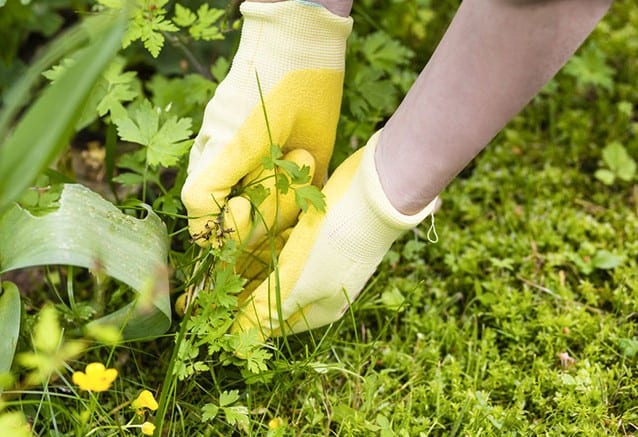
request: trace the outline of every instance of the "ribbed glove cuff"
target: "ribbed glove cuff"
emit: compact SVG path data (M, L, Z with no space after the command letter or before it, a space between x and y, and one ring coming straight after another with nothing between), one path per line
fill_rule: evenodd
M350 185L344 195L328 213L321 234L317 238L318 244L328 243L333 249L321 249L320 252L338 254L358 264L376 267L392 244L402 233L414 227L437 210L438 197L416 215L404 215L391 204L382 188L376 168L374 157L379 133L370 138L365 148L356 153L361 153L360 162ZM347 263L343 262L344 269Z
M431 202L422 210L416 214L412 215L406 215L400 212L391 204L382 187L376 167L375 160L375 152L379 136L381 131L378 131L371 137L366 146L360 166L359 175L361 179L361 183L364 188L364 194L371 208L373 208L377 215L388 227L403 231L410 229L416 226L429 216L435 212L438 201L438 197Z
M346 41L352 29L352 18L337 16L322 6L314 3L289 0L275 3L243 2L240 9L244 17L240 47L234 62L241 61L249 62L257 56L264 56L279 63L286 62L290 64L286 70L307 69L327 69L344 70Z

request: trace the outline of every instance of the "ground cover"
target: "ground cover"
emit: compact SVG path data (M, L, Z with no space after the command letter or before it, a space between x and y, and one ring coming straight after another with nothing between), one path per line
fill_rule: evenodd
M40 219L67 212L58 182L81 182L119 206L109 213L120 226L141 226L157 217L167 230L148 229L147 238L165 242L169 270L154 275L167 281L141 281L111 265L56 265L4 273L0 309L0 323L12 317L15 302L23 309L15 358L0 378L0 430L12 428L14 435L318 435L632 435L638 432L638 385L635 377L638 360L638 191L635 160L638 155L638 12L630 1L619 1L570 63L443 194L443 206L432 224L429 220L397 242L348 314L331 327L272 341L262 348L252 338L226 334L241 283L223 261L235 257L232 247L211 253L194 248L187 235L179 196L189 141L201 122L201 109L226 71L237 34L235 17L196 2L141 1L132 21L145 30L151 13L157 35L141 33L101 71L86 105L72 121L75 127L71 147L64 145L54 170L45 171L19 201ZM390 113L432 51L457 2L375 2L363 0L356 5L335 165L364 141ZM94 5L88 1L33 2L25 7L10 0L0 10L0 19L12 24L12 44L4 52L1 89L5 92L36 58L31 57L48 31L52 36L80 17L89 18ZM145 341L129 340L116 329L80 327L133 301L139 305L128 322L138 330L159 330ZM202 293L185 319L161 312L163 307L206 277L211 293ZM35 247L60 224L30 227ZM45 67L47 79L61 81L74 67L63 62L60 69ZM14 335L15 320L0 327L4 339ZM155 135L141 139L142 123L149 123ZM101 1L106 11L117 11L118 1ZM0 252L0 272L10 263ZM14 354L4 347L0 359ZM148 322L149 307L157 317ZM4 110L12 100L3 97Z

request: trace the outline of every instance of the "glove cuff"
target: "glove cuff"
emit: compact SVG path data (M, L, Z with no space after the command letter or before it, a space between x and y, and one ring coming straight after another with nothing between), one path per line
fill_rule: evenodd
M290 64L286 70L310 69L323 69L344 70L346 41L352 29L352 18L338 16L319 4L290 0L272 3L252 2L248 1L241 4L240 10L244 18L240 46L234 61L255 62L257 58L262 58L271 63L274 59L278 63L285 62Z
M417 213L413 215L406 215L397 210L391 203L387 197L382 187L377 170L375 162L375 152L381 129L370 138L365 148L360 165L359 175L365 196L370 206L377 214L380 219L388 226L399 231L404 231L413 228L435 212L439 201L438 197L431 201L427 206Z

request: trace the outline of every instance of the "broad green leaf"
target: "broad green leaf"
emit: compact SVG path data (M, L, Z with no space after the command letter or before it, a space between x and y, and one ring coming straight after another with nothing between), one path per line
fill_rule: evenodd
M145 100L138 108L134 110L129 118L115 120L120 137L124 140L133 142L147 147L147 163L152 166L162 165L167 167L176 165L181 157L189 150L191 142L188 138L192 135L191 120L187 118L178 119L172 116L160 126L160 116L158 108L154 108L149 101Z
M399 289L395 287L392 287L383 292L381 296L381 301L385 307L392 311L396 311L400 310L404 303L405 298Z
M600 250L592 257L591 262L594 267L600 269L612 269L621 265L623 261L623 257L612 253L608 251L604 250Z
M41 311L39 315L38 321L35 326L33 334L33 344L37 351L49 354L53 354L59 346L62 339L62 331L59 322L57 313L55 309L52 305L46 305Z
M602 156L604 161L613 173L621 179L625 181L629 181L632 180L636 173L636 162L628 153L623 145L618 142L612 142L605 147L602 152Z
M595 177L606 185L611 185L614 183L616 176L612 171L605 169L598 169L594 174Z
M2 429L5 436L16 437L30 437L33 435L30 430L30 426L21 412L6 412L0 414L0 429Z
M619 341L619 347L621 350L621 354L629 358L632 358L638 354L638 340L635 338L630 339L628 338L621 338Z
M3 338L0 342L0 373L9 371L11 366L17 343L20 327L20 320L21 308L19 291L15 284L6 281L1 284L0 295L0 338Z
M138 300L92 323L104 323L123 327L123 338L138 338L162 334L170 325L171 314L170 310L167 262L167 233L164 223L147 206L143 205L147 212L146 218L140 220L124 214L112 204L82 185L64 185L57 210L38 217L16 205L0 216L0 273L25 267L56 264L71 265L94 269L98 266L101 272L125 283L139 294Z
M0 147L0 211L20 196L23 191L68 143L76 122L80 115L84 104L101 73L120 47L120 42L124 29L124 19L120 16L113 25L91 44L87 48L55 83L49 86L29 109L20 121L10 137Z

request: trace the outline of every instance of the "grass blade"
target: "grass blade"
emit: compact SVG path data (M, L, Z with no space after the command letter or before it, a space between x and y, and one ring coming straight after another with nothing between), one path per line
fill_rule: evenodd
M16 285L11 282L6 281L1 284L0 293L0 337L3 341L0 341L0 373L9 371L12 363L18 338L20 327L21 307L19 290Z

